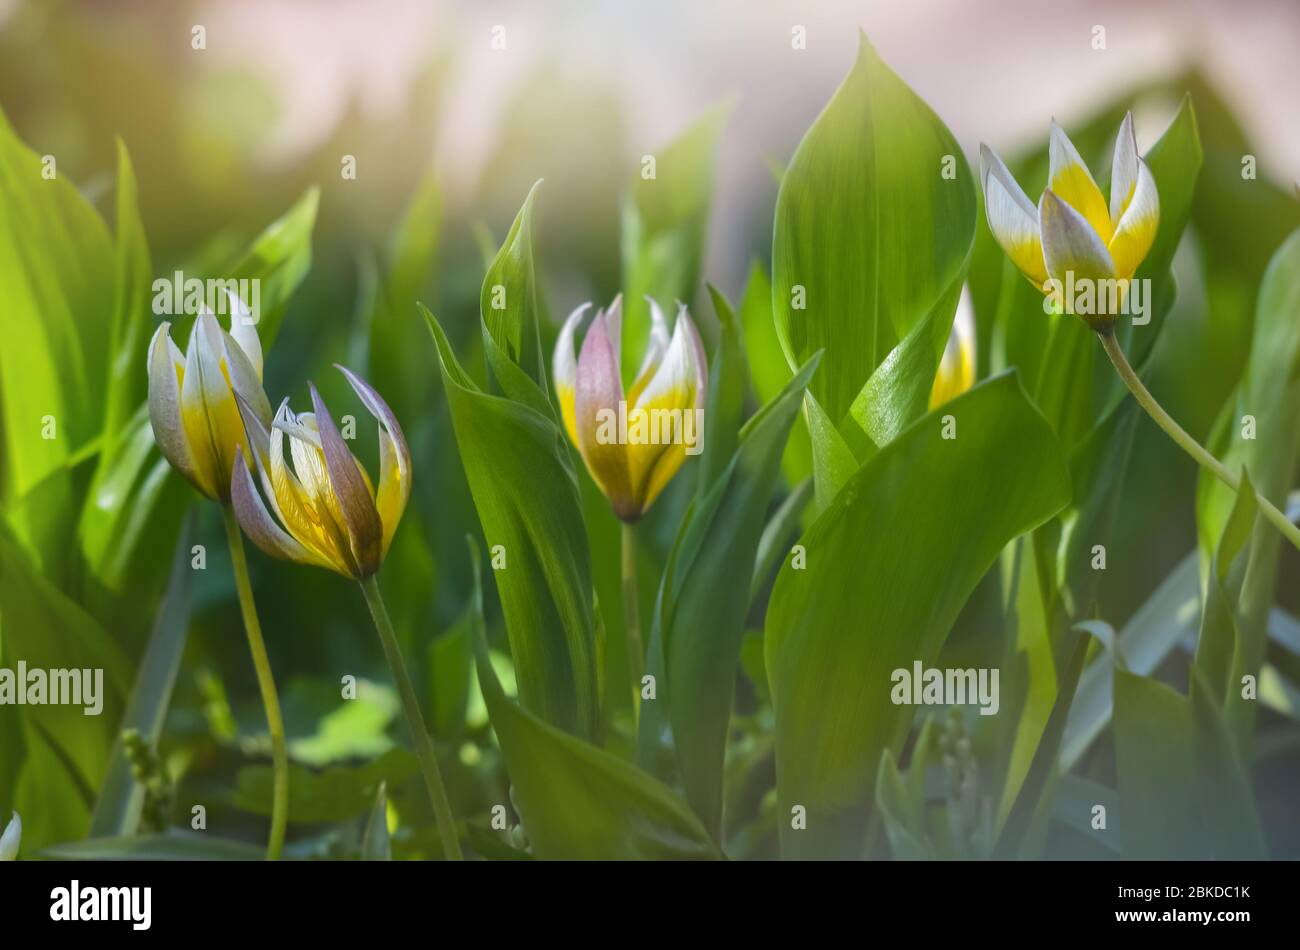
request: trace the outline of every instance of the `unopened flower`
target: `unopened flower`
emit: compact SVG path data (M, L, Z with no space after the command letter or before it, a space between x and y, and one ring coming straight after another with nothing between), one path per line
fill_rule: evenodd
M231 294L231 330L223 331L212 312L205 311L196 317L184 355L169 337L170 323L165 321L156 330L148 350L149 414L156 442L169 463L207 497L223 502L229 499L230 477L240 445L245 444L245 429L235 394L267 425L271 419L270 406L261 385L263 360L261 345L255 328L242 318L248 313L236 295Z
M365 469L352 454L314 385L309 385L314 412L294 414L283 401L268 431L244 400L240 401L263 491L260 495L245 464L233 466L231 492L235 513L243 530L260 549L275 557L324 567L360 581L377 573L410 496L411 458L403 432L389 406L370 385L346 368L338 366L368 411L377 419L379 431L379 481L377 491ZM283 449L287 438L292 467L287 463Z
M553 371L565 429L617 516L628 524L640 519L680 468L687 455L701 452L702 424L707 388L707 366L702 343L685 305L680 304L672 335L659 305L648 298L652 322L646 354L633 382L625 392L620 373L621 339L621 298L616 298L608 310L597 311L575 360L575 334L590 303L577 307L564 323L554 350Z
M21 841L22 827L21 819L17 812L13 812L12 818L0 835L0 861L16 861Z
M950 335L941 359L930 394L929 407L932 409L957 397L972 387L975 381L976 361L976 343L973 306L968 289L963 286Z
M1153 175L1137 152L1131 113L1126 116L1119 131L1113 156L1109 204L1064 131L1053 121L1050 132L1048 185L1036 208L995 153L981 144L981 171L988 224L994 237L1023 274L1044 292L1060 293L1060 287L1109 282L1106 289L1117 288L1120 298L1153 244L1159 221L1159 200ZM1094 329L1105 332L1113 326L1118 312L1114 306L1089 307L1090 313L1072 308L1068 294L1063 310L1080 314ZM1101 298L1102 287L1092 290Z

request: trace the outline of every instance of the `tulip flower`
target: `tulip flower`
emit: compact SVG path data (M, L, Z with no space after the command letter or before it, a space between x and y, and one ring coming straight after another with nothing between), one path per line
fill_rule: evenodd
M245 442L245 431L235 397L237 393L269 425L271 408L261 386L263 355L256 329L240 316L248 312L232 293L230 333L223 330L211 312L198 314L184 355L170 338L170 323L164 321L155 332L148 351L149 413L157 445L171 464L206 497L221 502L229 501L230 474L238 447Z
M1064 294L1062 311L1080 315L1095 332L1119 376L1141 406L1168 436L1197 462L1237 493L1242 481L1181 427L1159 404L1128 361L1113 329L1131 280L1154 243L1159 224L1160 207L1155 177L1137 152L1131 112L1123 119L1114 150L1108 203L1065 132L1053 121L1050 132L1048 185L1036 209L999 158L990 148L981 144L981 171L988 225L995 239L1029 281L1054 297L1065 287L1090 284L1094 302L1110 299L1117 303L1085 309L1074 305L1072 292ZM1260 512L1300 550L1300 530L1270 501L1256 494ZM1103 283L1117 288L1117 299L1102 293Z
M622 566L624 613L634 697L639 697L644 663L637 598L634 527L683 464L687 455L702 450L702 422L707 391L707 364L702 343L685 305L681 303L671 337L660 305L647 296L652 324L646 352L635 378L625 391L621 376L621 297L595 314L575 360L575 335L590 302L572 311L559 333L553 356L553 373L564 427L593 478L622 522Z
M929 403L930 410L960 395L972 387L975 381L976 347L973 305L967 288L963 286L949 339L945 347L932 387Z
M460 861L462 855L449 802L417 698L376 579L411 494L412 461L405 437L392 409L368 383L344 367L338 366L365 408L378 422L379 456L378 488L352 453L314 384L308 383L313 411L294 414L283 400L268 430L252 405L238 399L262 489L260 495L239 447L231 474L231 497L238 522L257 547L275 558L326 568L360 583L396 683L447 857ZM289 442L287 463L284 443Z
M1122 295L1154 242L1159 222L1159 199L1154 177L1137 152L1131 112L1121 124L1114 151L1109 204L1065 132L1053 120L1050 133L1048 185L1035 208L998 156L989 148L981 144L981 171L988 224L994 237L1025 276L1039 288L1072 286L1076 282L1112 281ZM1111 329L1118 315L1115 308L1102 306L1081 315L1096 331ZM1074 312L1067 294L1065 311Z
M21 819L17 812L13 812L11 820L0 834L0 861L16 861L21 841L22 827Z
M247 439L243 413L270 422L270 406L262 387L263 355L261 343L247 308L235 293L229 291L231 331L223 330L212 313L205 310L196 317L184 355L170 338L170 324L164 321L155 332L148 351L148 408L155 440L166 460L206 497L222 504L241 612L266 713L272 748L274 780L272 817L267 856L273 860L279 857L287 826L288 792L288 754L279 702L252 595L241 536L230 507L231 470L247 468L240 451Z
M591 474L621 520L631 523L641 518L680 468L688 453L699 445L700 426L707 390L707 366L700 338L685 305L681 303L671 339L660 305L648 298L652 322L648 347L637 375L626 392L620 376L621 298L616 298L608 310L598 311L587 332L579 355L574 359L574 337L589 303L576 308L564 323L554 350L553 371L565 428Z

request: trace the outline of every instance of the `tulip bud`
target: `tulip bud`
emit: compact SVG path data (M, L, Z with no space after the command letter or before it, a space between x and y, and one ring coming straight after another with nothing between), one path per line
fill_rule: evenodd
M680 303L676 323L670 338L666 320L656 301L648 299L652 321L648 346L641 367L625 393L619 369L621 357L621 298L617 298L608 310L599 310L588 329L578 357L574 358L575 334L589 303L574 310L562 328L554 350L553 371L565 429L591 474L621 519L632 524L646 512L689 455L702 451L702 425L707 388L707 365L702 343L685 305Z
M944 350L932 387L929 404L931 410L960 395L972 387L975 381L976 347L973 306L968 288L963 286L949 339Z
M246 311L233 293L231 332L224 331L209 310L197 315L186 351L183 355L170 338L168 321L161 324L153 336L148 353L149 394L148 399L150 419L157 444L172 466L208 498L222 502L229 501L230 475L241 445L246 445L245 429L236 400L237 395L266 426L271 420L270 406L261 385L262 351L255 329L240 318Z
M0 861L14 861L17 857L21 840L22 828L21 819L17 812L13 812L11 820L0 835Z
M324 567L359 581L376 573L387 551L410 494L411 458L404 435L392 411L374 389L352 372L339 366L365 407L378 420L380 453L378 490L347 446L315 386L309 384L314 411L294 415L284 400L268 430L251 406L239 399L262 487L260 495L246 464L235 465L231 475L231 496L236 516L245 533L262 551L279 558ZM285 462L284 443L287 438L292 468ZM236 456L243 462L242 449L236 449Z

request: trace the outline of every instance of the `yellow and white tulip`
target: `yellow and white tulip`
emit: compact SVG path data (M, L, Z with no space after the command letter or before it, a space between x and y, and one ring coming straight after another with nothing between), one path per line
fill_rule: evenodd
M1154 177L1137 152L1131 112L1121 124L1113 156L1109 203L1064 131L1053 121L1050 134L1048 184L1036 208L995 153L981 144L981 171L987 219L992 235L1024 275L1046 294L1054 281L1058 288L1070 282L1112 280L1126 287L1153 245L1159 222L1159 199ZM1104 333L1114 326L1116 312L1080 315L1095 329Z
M976 341L973 304L967 287L963 286L950 335L941 359L933 384L928 407L932 409L955 398L974 386L976 369Z
M169 336L170 322L161 323L150 344L147 362L149 381L148 403L150 419L156 442L169 463L208 498L222 502L230 499L231 472L240 446L246 444L245 428L236 401L236 395L267 425L271 419L270 406L262 387L263 353L256 329L245 318L249 312L235 294L231 294L231 330L224 331L211 311L201 312L195 319L186 351L183 355Z
M245 463L233 466L231 494L235 514L246 535L263 551L278 558L323 567L359 581L375 574L388 550L410 495L412 471L411 457L403 432L387 403L358 375L339 367L367 410L377 419L379 432L379 482L377 491L363 465L352 455L314 384L309 386L314 411L294 414L284 399L269 430L245 400L239 400L263 490L260 495ZM293 467L286 463L284 451L286 438ZM242 449L236 448L236 457L242 462Z
M648 298L651 320L650 339L639 371L625 393L620 373L621 339L621 298L616 298L608 310L599 310L588 328L579 354L575 357L575 336L590 302L572 311L559 333L553 356L553 374L565 429L591 474L621 520L630 523L639 520L678 471L693 447L681 439L662 441L608 437L610 419L645 419L667 412L693 426L702 418L707 392L707 367L702 341L685 305L680 303L672 334L659 304Z

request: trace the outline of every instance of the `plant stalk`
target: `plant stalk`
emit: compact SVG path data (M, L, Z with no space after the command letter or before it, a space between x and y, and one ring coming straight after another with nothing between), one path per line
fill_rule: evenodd
M433 742L425 726L422 712L377 582L377 576L373 575L359 582L364 594L399 693L435 817L445 856L450 860L461 861L463 856L450 804L437 762Z
M227 504L222 509L240 607L268 725L272 749L273 777L273 796L270 834L266 854L267 860L275 861L280 858L286 833L289 789L289 766L285 730L276 688L251 589L242 534L232 508Z
M1240 482L1227 467L1209 452L1188 433L1163 409L1145 386L1127 359L1113 332L1098 333L1103 347L1124 383L1148 415L1189 455L1235 492L1239 492ZM1285 514L1259 493L1255 492L1260 511L1296 548L1300 550L1300 529L1287 518Z
M629 670L633 694L633 705L634 715L639 708L639 700L644 669L644 653L640 631L639 605L637 577L635 525L624 522L621 527L622 594Z

